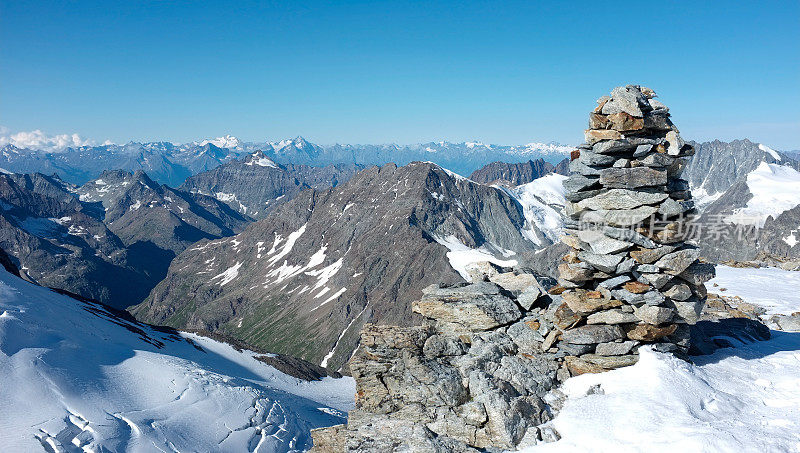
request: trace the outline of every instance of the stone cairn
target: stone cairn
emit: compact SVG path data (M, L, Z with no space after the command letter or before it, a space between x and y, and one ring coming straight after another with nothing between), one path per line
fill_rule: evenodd
M589 129L585 131L586 143L579 146L570 164L571 175L565 182L568 216L562 241L572 248L559 266L559 287L550 292L560 292L563 301L555 314L556 325L561 332L556 342L569 344L574 356L567 358L567 365L572 374L615 368L635 363L638 357L637 348L649 343L657 350L682 355L688 352L690 336L688 325L697 321L706 299L705 281L714 276L714 266L700 263L698 248L684 241L688 234L687 221L695 210L687 182L680 178L687 157L694 153L693 148L684 142L670 119L668 107L656 100L654 90L634 85L614 88L610 96L602 96L589 118Z
M686 181L679 178L684 158L692 153L670 121L667 108L654 99L652 90L636 86L616 87L610 97L604 96L591 116L586 145L581 145L570 165L573 174L564 182L570 207L563 241L572 248L560 266L559 284L520 268L502 269L484 261L467 267L472 283L428 287L411 308L424 318L421 326L406 327L366 325L362 330L359 349L348 365L357 385L356 408L349 413L347 424L313 430L314 452L371 451L443 452L503 451L558 439L558 434L547 424L560 404L555 387L570 376L612 369L636 363L640 346L647 344L660 351L686 354L689 344L689 323L696 322L706 296L703 283L713 276L713 266L700 263L697 248L684 242L683 220L693 208Z

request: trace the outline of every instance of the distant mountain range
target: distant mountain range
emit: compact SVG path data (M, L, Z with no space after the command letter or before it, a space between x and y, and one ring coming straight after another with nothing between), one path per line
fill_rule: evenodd
M129 143L124 145L110 144L91 146L67 147L59 150L19 148L10 143L0 148L0 168L17 173L57 174L61 179L74 184L82 184L99 176L104 170L119 169L133 172L143 170L155 181L175 187L179 186L189 177L258 151L278 164L292 165L324 166L338 164L369 166L390 163L404 165L414 161L432 161L460 174L467 175L486 164L496 161L519 162L541 158L555 165L573 148L557 144L532 143L518 146L488 145L476 142L450 143L445 141L410 145L318 145L310 143L301 137L277 142L243 142L231 136L185 144L174 144L169 142Z

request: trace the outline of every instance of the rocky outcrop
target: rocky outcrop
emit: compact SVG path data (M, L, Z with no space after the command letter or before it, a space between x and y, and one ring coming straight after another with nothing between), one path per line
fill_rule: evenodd
M540 158L535 160L530 160L526 162L518 163L495 162L488 164L472 173L470 179L483 184L492 185L499 185L507 187L514 187L519 185L528 183L538 178L551 173L568 174L568 159L566 159L554 166L554 165Z
M570 202L563 241L571 247L559 268L562 303L556 310L556 322L563 330L554 344L568 344L576 353L565 360L572 374L615 368L635 363L638 346L651 343L658 350L688 353L690 337L688 324L697 322L706 297L704 283L714 275L714 267L698 261L700 253L695 245L684 242L686 218L694 213L694 206L686 181L679 178L687 157L694 149L682 140L671 121L668 109L655 99L655 93L647 88L630 85L616 88L598 101L598 106L591 114L585 144L579 146L579 157L571 162L572 176L564 183Z
M316 452L371 451L469 452L515 448L523 442L537 441L552 436L550 432L541 432L537 426L551 419L550 409L542 397L566 374L558 369L565 352L548 348L547 341L557 330L552 323L545 320L551 301L533 275L500 269L485 262L470 266L474 284L433 285L425 289L421 299L413 303L413 310L425 318L423 325L412 327L365 325L361 332L361 347L350 363L350 369L357 384L356 409L349 412L348 424L312 431Z

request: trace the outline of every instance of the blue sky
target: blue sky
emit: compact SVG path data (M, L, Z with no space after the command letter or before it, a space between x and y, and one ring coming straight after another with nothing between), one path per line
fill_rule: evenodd
M594 100L622 83L639 83L657 90L685 137L699 140L749 138L779 149L800 149L800 2L700 2L696 1L616 2L205 2L20 1L0 0L0 124L12 131L41 129L49 133L77 133L100 141L157 140L186 141L229 133L252 141L301 135L318 143L366 143L480 140L489 143L515 144L536 141L579 142Z

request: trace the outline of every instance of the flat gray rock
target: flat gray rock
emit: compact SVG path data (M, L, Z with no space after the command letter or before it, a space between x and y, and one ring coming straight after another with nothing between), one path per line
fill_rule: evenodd
M685 271L686 269L700 257L700 253L699 249L684 249L667 254L654 264L667 273L673 275L678 275Z
M658 211L658 207L648 206L642 206L633 209L613 210L606 210L586 211L581 213L581 221L620 227L632 226L643 222Z
M602 255L589 252L580 252L577 257L582 261L601 271L610 273L615 271L617 265L622 261L623 257L619 255Z
M613 342L601 343L597 345L595 350L596 354L604 356L610 356L623 355L628 353L639 343L636 341L627 341L623 342Z
M661 192L623 189L615 188L578 202L578 206L583 209L599 210L620 209L632 209L644 205L654 205L662 202L668 198L668 194Z
M612 238L607 236L598 230L580 230L577 234L579 240L588 245L591 252L597 254L612 254L626 250L631 247L633 243Z
M616 324L633 323L637 322L639 320L635 314L621 311L623 310L613 309L594 313L588 316L587 321L588 324L605 324L612 325Z
M625 337L624 331L619 326L613 325L588 325L568 330L562 333L561 340L567 343L578 344L594 344L614 341Z
M633 168L607 168L599 172L600 178L600 182L604 187L613 188L623 188L632 189L641 187L658 186L666 185L667 181L667 171L645 167L635 167Z
M673 310L669 308L650 305L644 305L634 310L634 317L648 324L657 325L665 323L671 320L673 316Z

